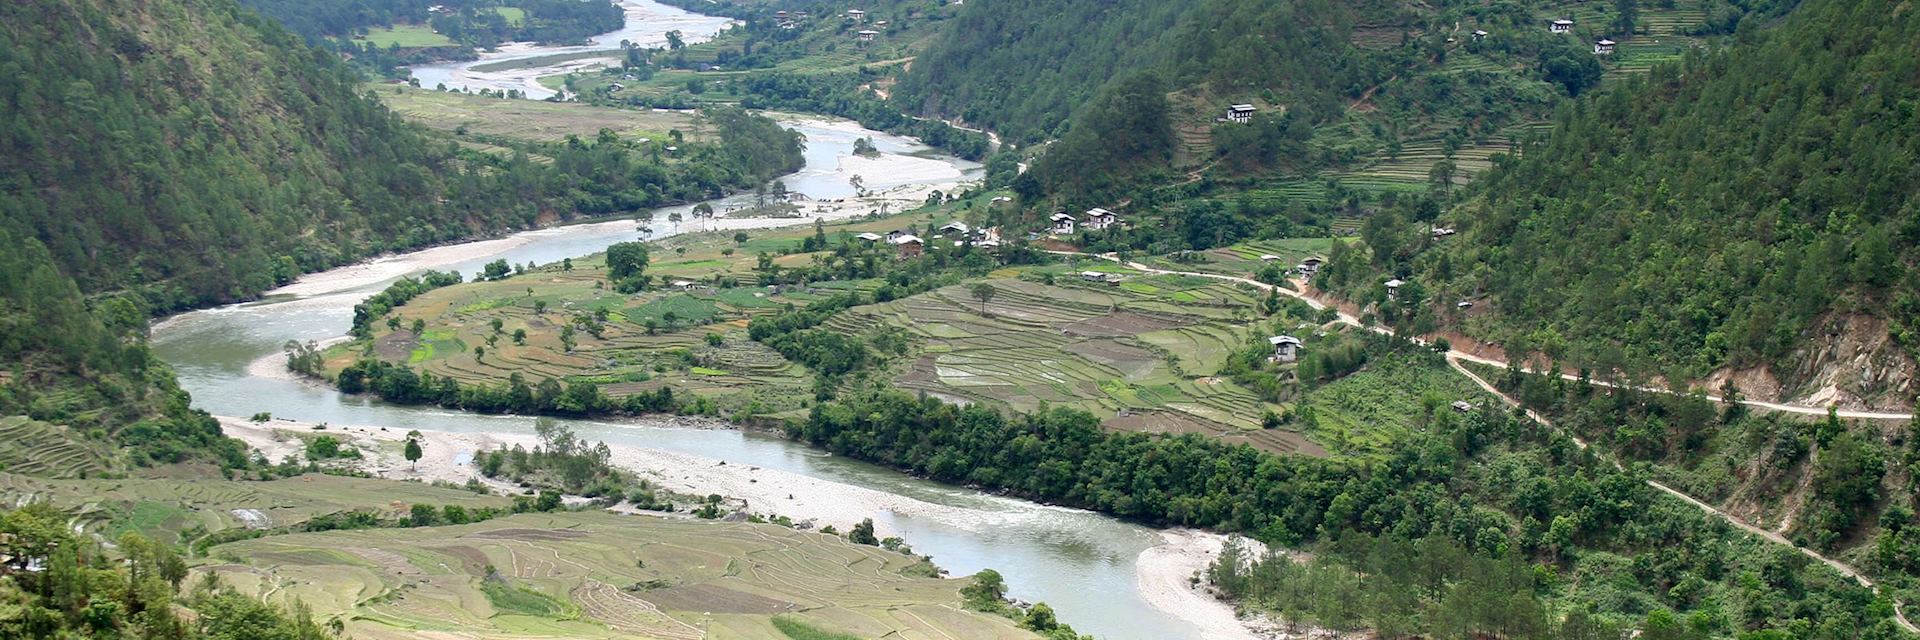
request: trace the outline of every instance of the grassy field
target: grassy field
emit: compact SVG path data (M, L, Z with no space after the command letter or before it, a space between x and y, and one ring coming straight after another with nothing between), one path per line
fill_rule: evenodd
M379 85L375 93L389 107L407 119L443 131L465 130L472 134L542 142L560 141L570 134L591 140L602 129L611 130L625 139L645 138L664 142L670 130L679 130L690 140L705 140L711 135L711 130L689 114L665 111L602 108L580 104L494 98L393 85Z
M370 29L364 37L355 40L362 44L371 43L384 48L388 47L415 48L450 46L455 44L452 40L424 25L393 25L395 26Z
M507 499L417 483L311 474L271 481L231 481L215 479L139 478L104 480L50 479L0 472L0 501L11 505L25 500L44 501L75 515L75 524L111 540L126 531L136 531L164 542L176 542L192 535L248 526L276 527L299 524L316 515L371 507L396 518L414 503L438 505L457 504L467 507L511 505Z
M365 639L437 637L486 638L532 637L697 639L720 638L783 640L796 637L1017 639L1035 637L1002 618L963 610L959 589L965 582L928 578L926 565L910 556L847 542L838 537L762 524L708 522L586 512L520 515L472 525L403 529L381 529L274 536L216 546L196 571L215 574L242 591L278 601L302 600L319 618L344 620L349 636Z

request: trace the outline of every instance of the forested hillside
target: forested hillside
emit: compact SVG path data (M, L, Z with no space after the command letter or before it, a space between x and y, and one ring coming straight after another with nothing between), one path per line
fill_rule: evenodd
M1206 177L1239 181L1272 176L1302 177L1394 158L1410 140L1454 151L1470 142L1487 143L1514 125L1546 118L1556 100L1586 90L1600 79L1603 69L1577 37L1547 32L1537 6L1448 7L1391 0L1344 3L1310 0L1253 3L1218 0L1166 3L1077 3L1058 0L987 0L968 4L901 81L895 96L908 108L985 126L1022 145L1057 138L1044 152L1023 195L1053 197L1075 206L1142 200L1152 188ZM1224 121L1230 104L1251 104L1258 112L1247 124Z
M473 59L475 48L491 48L506 42L581 43L593 35L618 30L624 23L624 12L617 4L603 0L238 0L242 6L257 11L318 46L346 54L355 64L376 71L392 73L401 65L441 59Z
M357 91L358 79L335 59L228 0L85 1L38 0L0 4L0 149L0 267L1 360L0 415L24 414L134 446L132 462L171 461L207 454L231 465L245 462L209 418L190 409L168 371L140 345L149 314L246 298L310 271L384 252L584 215L620 213L752 187L800 166L798 138L764 118L726 109L709 113L716 140L689 144L674 158L612 135L553 144L509 143L506 155L484 154L403 123L376 100Z
M1480 183L1472 200L1450 216L1463 234L1421 254L1426 229L1416 222L1373 258L1388 270L1439 285L1439 301L1490 295L1495 313L1464 324L1476 334L1523 351L1540 351L1604 369L1697 378L1724 367L1772 366L1785 387L1839 385L1846 394L1889 393L1898 407L1911 400L1911 355L1920 350L1920 283L1913 269L1920 251L1920 59L1920 13L1903 1L1808 0L1774 29L1743 29L1737 42L1571 104L1556 119L1552 139L1499 166ZM1865 360L1847 360L1847 379L1823 380L1819 367L1796 364L1856 356L1823 352L1838 343L1861 344Z

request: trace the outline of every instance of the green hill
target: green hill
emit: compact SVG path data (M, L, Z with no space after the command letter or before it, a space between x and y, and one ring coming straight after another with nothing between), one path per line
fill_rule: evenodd
M1487 338L1609 369L1617 368L1695 378L1720 368L1772 365L1788 387L1822 376L1812 359L1851 358L1854 352L1820 355L1835 344L1853 342L1876 361L1840 384L1866 396L1898 385L1920 346L1920 287L1913 268L1920 252L1920 68L1920 13L1901 1L1805 1L1776 28L1743 31L1735 43L1711 54L1696 54L1572 105L1557 117L1552 138L1488 173L1469 204L1452 214L1462 236L1416 258L1384 257L1389 269L1410 269L1454 298L1486 294L1495 312L1468 326Z

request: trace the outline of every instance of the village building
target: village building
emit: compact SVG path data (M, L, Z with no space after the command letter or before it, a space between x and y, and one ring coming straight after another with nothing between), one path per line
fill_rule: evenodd
M1324 263L1322 259L1315 257L1311 257L1306 259L1295 268L1301 273L1310 276L1316 274L1318 270Z
M1400 288L1407 283L1396 278L1388 280L1384 284L1386 290L1388 299L1392 300L1396 298Z
M1251 122L1251 119L1257 108L1250 104L1235 104L1230 106L1227 112L1226 120L1231 122L1244 124Z
M866 12L858 9L852 9L845 13L846 17L857 22L864 22L866 18Z
M1550 25L1550 32L1558 34L1571 33L1574 23L1571 19L1556 19Z
M1277 362L1292 362L1297 360L1299 350L1302 344L1301 340L1292 336L1282 335L1270 337L1269 342L1275 351L1271 359Z
M1432 237L1439 239L1456 234L1456 230L1446 227L1434 227L1432 231Z
M1462 300L1456 303L1456 309L1467 309L1473 307L1474 303L1466 300Z
M858 239L870 243L874 243L883 239L883 236L870 232L863 232L854 237Z
M884 28L890 23L885 20L880 20L873 23L876 27Z
M1262 254L1259 259L1265 262L1273 262L1278 261L1281 257L1277 255L1271 254Z
M1595 55L1610 55L1614 52L1617 43L1609 39L1601 39L1594 44L1593 51Z
M1468 413L1473 411L1474 407L1472 404L1463 400L1451 402L1451 407L1455 410L1462 413Z
M1481 30L1476 30L1472 32L1472 39L1476 41L1484 40L1489 34L1487 31Z
M891 230L886 233L886 240L890 242L895 242L903 237L907 237L910 235L905 230L895 229L896 230Z
M796 24L789 20L784 20L779 23L779 28L786 30L792 30L796 28Z
M969 234L972 230L968 225L963 222L957 221L952 221L939 228L939 231L943 233L957 233L963 235Z
M905 258L917 257L923 254L924 246L924 241L916 236L910 235L904 235L890 240L890 242L897 247L900 257Z
M671 283L671 286L682 291L690 291L698 286L698 282L687 280L676 280Z
M1051 233L1055 235L1070 235L1074 233L1075 222L1074 217L1066 213L1062 212L1053 214L1050 219L1051 221Z
M1098 230L1107 228L1117 222L1117 215L1110 211L1097 207L1087 211L1085 226L1090 229Z
M784 10L780 10L775 12L775 18L784 20L788 18L790 14L789 11Z
M878 34L878 31L868 30L862 30L856 33L859 41L866 42L872 42Z
M1096 271L1083 271L1079 274L1084 281L1105 283L1109 281L1108 274Z

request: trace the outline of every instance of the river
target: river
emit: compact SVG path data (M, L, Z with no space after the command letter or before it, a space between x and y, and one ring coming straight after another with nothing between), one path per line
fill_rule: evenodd
M450 89L467 89L471 91L520 89L531 99L546 99L556 92L538 83L538 77L562 74L595 64L604 58L588 58L547 62L525 68L495 71L476 71L474 67L535 58L604 51L617 56L623 41L642 47L664 47L667 42L666 34L670 31L680 31L686 44L708 41L731 22L729 18L699 14L647 0L618 0L626 14L625 28L594 37L589 44L576 46L537 46L524 43L514 43L501 46L495 51L481 53L478 60L424 65L412 67L412 77L420 81L420 86L430 88L443 85Z
M884 529L899 532L914 548L960 576L991 567L1007 577L1010 597L1052 604L1062 620L1104 639L1201 639L1204 634L1177 614L1149 606L1135 562L1162 540L1158 531L1090 512L1046 506L933 483L764 434L736 430L679 428L661 420L570 422L580 436L613 444L670 451L783 471L953 507L936 515L871 514ZM310 422L458 432L532 433L531 418L483 415L432 408L394 406L278 375L262 375L257 363L278 353L287 340L325 340L342 335L350 323L352 306L399 277L429 268L475 273L489 260L543 264L597 252L613 243L640 238L634 222L623 220L563 226L382 258L305 277L254 302L178 314L154 326L153 351L172 366L197 407L218 415L246 416L265 411L279 418ZM914 140L815 117L775 115L785 125L807 135L806 167L784 179L789 189L819 201L853 195L846 178L860 171L868 188L910 194L978 178L980 165L940 155ZM668 30L681 29L691 41L709 37L727 22L640 0L623 0L629 11L629 27L597 40L647 42ZM519 72L475 72L466 63L415 69L418 76L459 68L464 77L496 87L528 81ZM811 219L721 219L704 224L743 228L808 223ZM870 136L884 155L877 160L853 157L852 142ZM529 57L580 49L517 47L511 55ZM656 214L652 239L682 231ZM861 213L858 200L826 215ZM744 202L748 196L717 200L715 209Z

